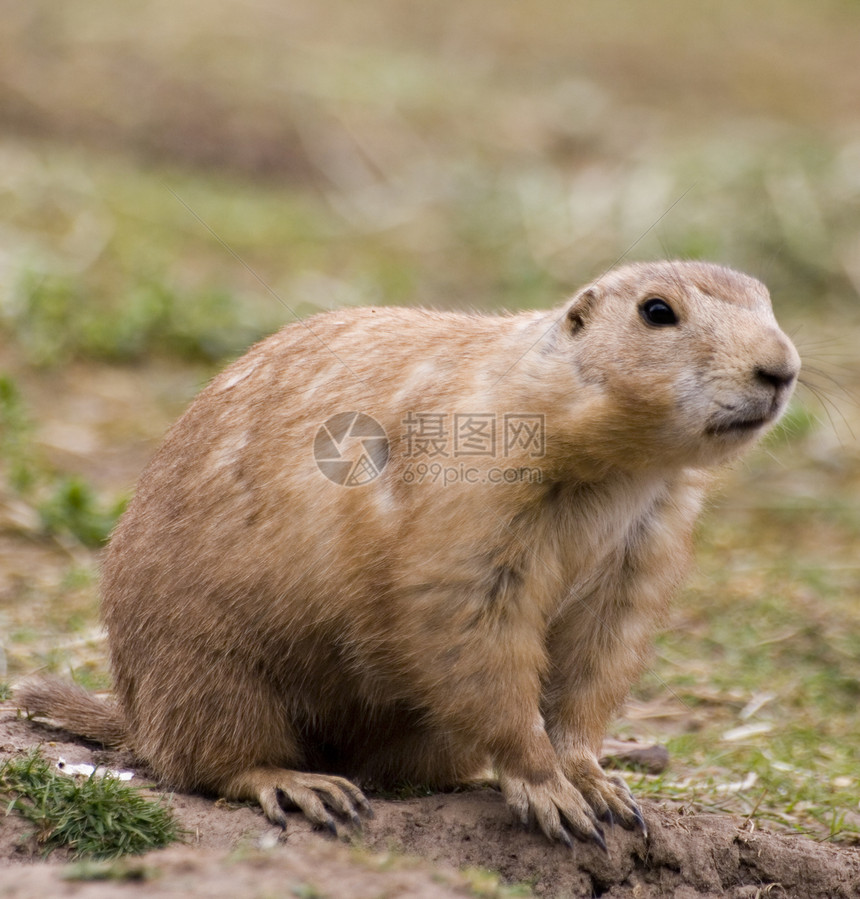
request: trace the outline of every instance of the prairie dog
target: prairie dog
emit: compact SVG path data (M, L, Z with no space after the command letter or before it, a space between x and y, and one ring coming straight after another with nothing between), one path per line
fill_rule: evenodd
M735 458L779 418L793 389L801 360L774 319L767 289L754 278L704 262L664 262L630 265L599 278L555 310L496 316L395 308L345 309L292 324L258 344L211 382L174 426L144 474L103 560L102 594L117 704L105 704L55 680L32 682L18 690L19 705L107 744L125 743L171 787L258 801L271 821L285 824L284 808L299 807L313 822L335 829L334 815L354 820L370 807L352 779L367 786L409 781L438 786L456 784L492 763L507 801L521 820L535 820L550 839L569 843L571 834L603 844L602 821L645 828L640 812L622 780L607 777L596 762L605 728L643 666L655 630L689 565L692 530L708 480L707 470Z

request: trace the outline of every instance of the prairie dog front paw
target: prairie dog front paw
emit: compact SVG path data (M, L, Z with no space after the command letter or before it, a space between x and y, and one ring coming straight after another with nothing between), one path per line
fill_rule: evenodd
M606 851L606 846L603 833L594 812L581 792L559 772L540 784L520 778L504 775L500 776L500 786L507 802L521 823L526 827L536 822L542 831L550 840L562 842L568 847L572 846L571 833L580 839L592 841Z

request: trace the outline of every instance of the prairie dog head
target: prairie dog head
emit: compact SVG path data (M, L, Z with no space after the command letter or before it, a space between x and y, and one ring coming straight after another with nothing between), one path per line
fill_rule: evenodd
M769 294L764 285L752 277L716 265L694 262L664 262L631 265L612 272L582 290L568 303L562 325L575 348L571 355L583 387L596 401L601 431L608 435L596 455L612 464L635 468L661 464L699 466L718 464L735 456L779 419L792 393L801 366L798 353L773 316Z

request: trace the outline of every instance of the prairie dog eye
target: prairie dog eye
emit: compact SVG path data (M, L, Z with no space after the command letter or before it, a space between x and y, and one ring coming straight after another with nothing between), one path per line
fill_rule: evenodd
M653 297L646 300L640 305L639 310L642 319L649 325L655 327L664 327L676 325L678 322L678 318L671 305L666 300L659 297Z

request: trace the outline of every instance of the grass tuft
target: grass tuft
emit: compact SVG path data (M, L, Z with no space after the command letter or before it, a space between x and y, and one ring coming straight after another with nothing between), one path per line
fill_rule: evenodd
M77 882L144 882L152 879L158 875L157 870L138 861L130 862L124 858L119 860L104 860L100 861L84 860L69 865L62 871L61 878L66 881Z
M85 779L69 777L57 772L38 750L26 756L11 759L0 767L0 794L11 798L6 809L14 811L36 826L36 839L47 855L62 847L68 848L76 858L109 859L138 854L166 846L180 837L180 830L166 804L147 799L136 789L110 776L93 775Z
M158 354L167 354L190 361L213 362L237 354L268 331L268 327L248 322L243 305L227 291L211 288L184 290L151 278L137 277L120 291L120 297L111 302L83 277L72 278L54 273L25 273L18 288L16 300L6 318L27 358L33 365L50 367L83 358L115 362L130 362ZM91 296L94 290L99 299L95 302Z
M24 491L32 486L36 478L30 455L30 423L16 382L8 375L0 373L0 463L6 468L6 480L15 491Z
M466 868L461 872L467 882L469 891L472 895L481 899L514 899L514 897L530 897L534 895L531 885L526 883L507 884L503 882L501 875L493 871L481 868Z
M105 504L91 486L78 476L66 475L56 471L43 460L33 440L29 415L15 380L0 372L0 489L6 484L16 497L34 510L34 519L41 524L42 534L54 536L71 536L87 547L98 548L104 545L129 499L124 496Z
M122 498L108 508L102 506L91 487L78 476L59 478L50 497L38 508L46 533L57 534L70 533L86 546L98 547L104 544L125 507L127 500Z

